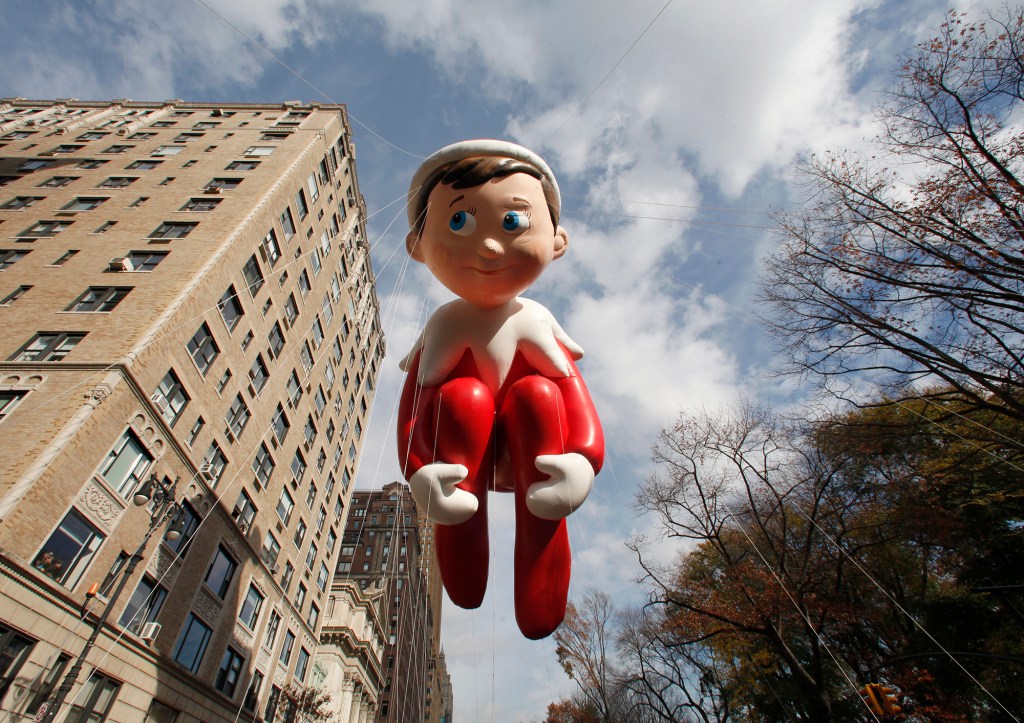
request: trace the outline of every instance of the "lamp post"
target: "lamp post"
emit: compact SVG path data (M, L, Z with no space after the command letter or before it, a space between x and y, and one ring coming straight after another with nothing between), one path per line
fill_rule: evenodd
M158 478L154 473L135 492L133 499L134 505L143 506L152 501L154 505L150 518L147 533L120 573L120 579L77 659L64 678L54 697L46 703L45 713L42 718L36 718L44 723L52 723L74 685L83 667L87 656L96 643L110 613L116 604L134 570L142 559L144 551L153 534L169 519L170 525L166 534L167 539L173 541L181 536L184 523L180 505L175 501L176 480L172 483Z

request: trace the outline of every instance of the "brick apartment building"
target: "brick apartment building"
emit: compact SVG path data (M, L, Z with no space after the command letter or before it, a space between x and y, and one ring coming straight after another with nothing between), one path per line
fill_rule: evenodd
M271 719L287 684L310 685L324 678L316 659L368 413L384 349L346 108L312 103L258 104L0 99L0 720L32 720L55 692L107 605L110 615L59 715L67 720L178 723ZM132 504L134 495L150 480L175 485L183 536L170 542L161 519L119 598L114 591L150 527L152 506ZM371 694L350 701L350 720L371 718L378 702ZM363 642L383 650L384 629L363 628ZM339 588L336 599L359 597Z

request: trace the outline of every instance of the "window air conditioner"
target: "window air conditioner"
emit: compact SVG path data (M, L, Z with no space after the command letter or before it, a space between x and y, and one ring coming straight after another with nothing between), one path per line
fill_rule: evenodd
M151 642L155 640L163 627L160 623L153 622L149 622L144 624L140 633L140 637L147 642Z
M134 267L130 259L125 257L114 257L109 262L109 269L112 271L133 271Z
M162 395L155 393L151 395L150 399L161 415L165 415L169 407L169 401Z
M278 563L276 561L268 562L268 570L273 574L278 573L279 569Z
M202 478L208 482L212 482L215 477L215 473L213 465L208 462L204 462L199 467L198 473Z
M217 186L207 186L203 191L204 194L216 195L221 193L221 187Z

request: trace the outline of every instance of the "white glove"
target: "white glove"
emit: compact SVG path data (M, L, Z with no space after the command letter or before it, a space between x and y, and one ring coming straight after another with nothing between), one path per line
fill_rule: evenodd
M425 465L412 475L409 481L411 493L419 508L433 521L445 525L454 525L467 521L478 510L478 501L475 495L455 486L464 480L469 472L464 465L436 462Z
M593 468L587 459L578 453L568 453L555 455L541 455L535 458L535 465L538 470L549 475L549 480L535 483L529 487L526 497L526 506L537 517L553 521L564 518L580 507L590 493L595 475Z

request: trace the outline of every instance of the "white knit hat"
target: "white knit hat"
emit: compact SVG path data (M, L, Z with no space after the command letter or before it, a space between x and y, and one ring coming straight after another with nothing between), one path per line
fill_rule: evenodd
M522 146L506 141L487 139L478 139L454 143L440 149L424 160L414 175L408 193L407 211L410 228L415 228L418 221L424 213L429 192L424 185L435 171L446 164L472 157L506 157L526 163L536 168L551 185L553 189L554 218L560 217L560 193L554 175L544 160L538 155Z

